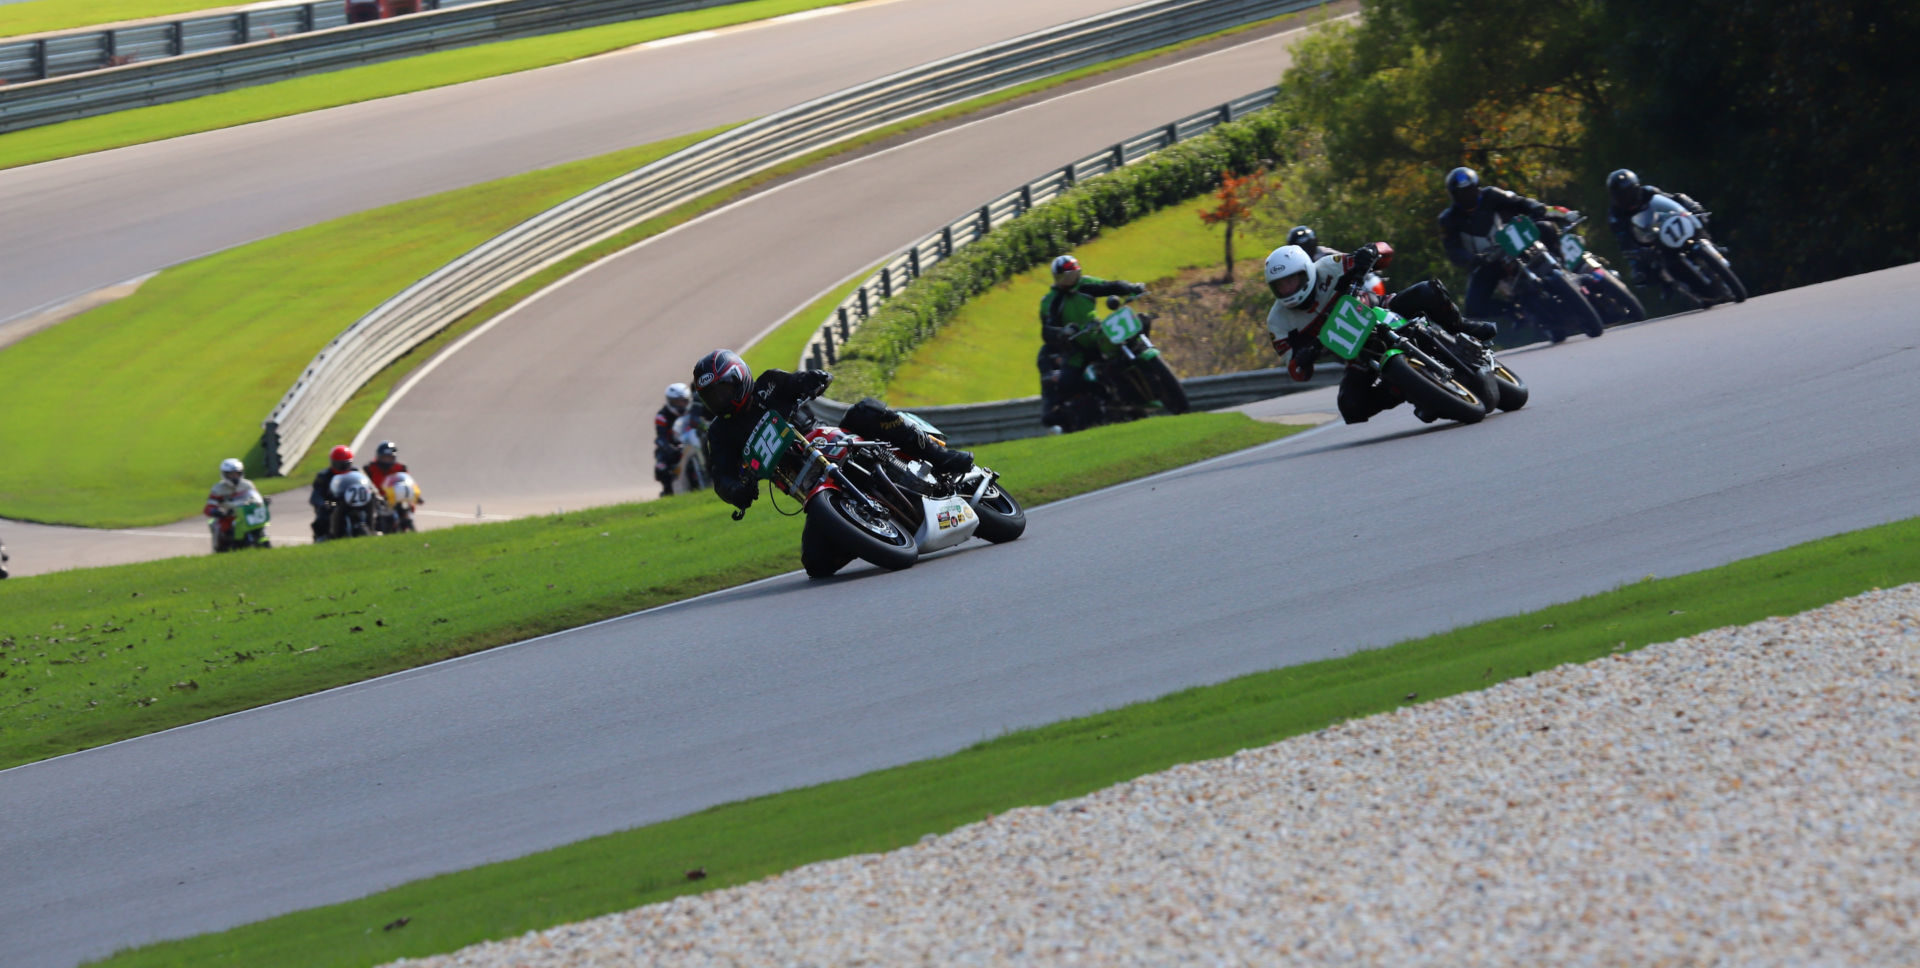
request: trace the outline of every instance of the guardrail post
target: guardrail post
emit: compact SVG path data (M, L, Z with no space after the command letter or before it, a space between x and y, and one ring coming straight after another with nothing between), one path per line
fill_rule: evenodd
M299 31L304 32L311 32L315 30L316 18L315 3L306 3L300 9Z
M1171 146L1178 143L1179 139L1178 129L1179 125L1178 121L1167 125L1164 132L1166 141L1166 146Z
M992 227L991 216L991 205L983 205L979 211L979 227L978 236L984 236L990 232Z
M1032 187L1030 183L1021 187L1019 196L1020 200L1020 215L1030 211L1033 206Z
M871 308L868 290L864 285L858 289L858 311L863 321L871 316Z
M817 343L809 344L807 360L807 367L810 369L820 369L822 365L821 351Z
M909 250L909 280L917 278L921 275L921 269L919 251L918 245Z
M1220 105L1219 111L1219 123L1227 123L1233 120L1232 107L1231 102Z
M49 77L48 46L47 40L41 39L34 42L33 55L34 69L36 76L40 79L45 79Z
M262 444L263 454L263 476L273 477L282 475L280 444L277 421L269 419L263 422Z
M1125 165L1126 161L1124 144L1115 144L1112 149L1112 167L1116 169Z
M1065 187L1073 187L1076 183L1076 173L1077 163L1071 163L1062 169L1065 180Z
M184 52L184 21L175 21L168 25L168 47L170 56L181 56Z
M951 225L943 227L941 234L940 252L943 258L949 258L953 255L954 249L954 245L952 229Z
M832 327L830 325L822 327L822 343L828 365L834 365L837 361Z
M249 42L251 31L251 13L243 10L237 14L235 24L235 44L244 44Z
M882 300L890 299L892 295L892 288L891 271L890 266L882 266L879 276L880 288L881 296Z
M837 308L836 313L841 336L843 340L849 337L851 328L849 314L845 304Z
M113 66L117 55L117 31L108 30L102 32L102 66Z

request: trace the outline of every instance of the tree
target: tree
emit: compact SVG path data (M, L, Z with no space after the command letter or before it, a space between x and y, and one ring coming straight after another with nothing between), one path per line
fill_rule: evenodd
M1244 176L1236 176L1226 171L1221 171L1221 185L1214 194L1217 204L1215 208L1199 210L1199 216L1205 225L1225 225L1224 243L1225 281L1231 284L1234 280L1234 262L1233 241L1236 227L1253 219L1256 205L1267 196L1271 188L1266 170L1261 169Z

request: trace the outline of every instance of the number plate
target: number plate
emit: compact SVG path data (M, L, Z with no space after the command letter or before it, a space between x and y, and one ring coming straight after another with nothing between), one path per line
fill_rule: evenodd
M1128 307L1123 307L1101 320L1101 331L1108 341L1117 345L1124 343L1141 332L1141 324L1136 314Z
M1495 233L1495 241L1506 254L1516 257L1539 239L1539 232L1534 222L1526 216L1519 216L1508 222Z
M269 520L269 511L264 505L251 504L241 507L240 518L248 528L256 528L266 525Z
M785 448L784 423L776 413L769 412L764 415L749 436L745 451L749 467L756 471L773 466Z
M1700 221L1690 213L1675 213L1665 218L1661 223L1659 229L1659 236L1662 243L1671 248L1679 249L1698 232Z
M1563 260L1567 269L1577 271L1580 266L1586 250L1580 238L1569 231L1561 236L1561 247Z
M1320 342L1344 359L1351 360L1356 356L1379 320L1375 313L1380 311L1367 309L1351 296L1343 296L1338 301L1318 333Z

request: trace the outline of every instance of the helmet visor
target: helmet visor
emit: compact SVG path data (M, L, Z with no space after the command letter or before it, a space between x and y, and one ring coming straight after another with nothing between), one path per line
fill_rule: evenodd
M1277 298L1286 299L1299 293L1306 284L1307 274L1302 270L1268 282L1271 293Z
M714 380L696 391L706 408L716 414L734 413L740 409L747 396L747 389L743 381L736 374L722 374L716 376Z

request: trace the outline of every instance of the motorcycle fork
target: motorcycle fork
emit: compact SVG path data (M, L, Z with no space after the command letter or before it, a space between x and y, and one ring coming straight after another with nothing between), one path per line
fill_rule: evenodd
M869 471L868 476L880 484L879 502L903 520L910 523L917 529L923 522L924 513L915 513L923 507L918 500L910 500L897 484L883 473ZM864 472L868 469L861 467Z

